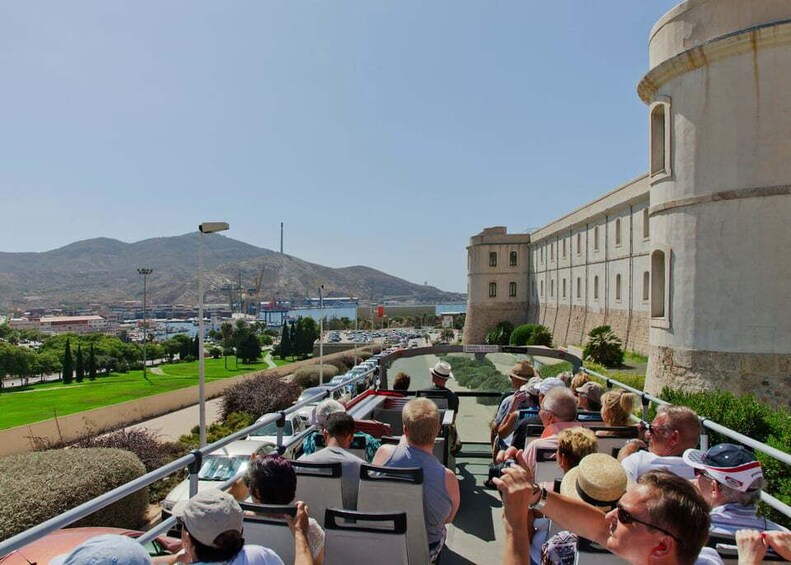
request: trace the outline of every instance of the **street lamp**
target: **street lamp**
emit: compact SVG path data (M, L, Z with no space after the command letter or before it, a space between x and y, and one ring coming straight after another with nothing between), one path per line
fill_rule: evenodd
M324 285L320 285L319 289L319 293L320 323L320 362L320 384L323 385L324 384L323 379L323 293Z
M199 369L199 415L200 447L206 446L206 419L205 396L205 369L204 346L204 305L203 282L203 269L205 242L204 237L205 234L228 230L230 225L225 222L203 222L198 227L200 232L199 251L198 274L199 321L198 328L199 336L198 334L199 349L198 353Z
M147 380L146 370L147 358L146 354L147 336L147 306L146 302L147 292L147 276L153 272L153 268L138 268L137 271L143 278L143 377Z

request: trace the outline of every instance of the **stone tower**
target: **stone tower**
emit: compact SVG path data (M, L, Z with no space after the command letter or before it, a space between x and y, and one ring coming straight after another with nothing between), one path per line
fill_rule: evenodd
M665 384L684 389L728 389L736 393L753 392L761 399L787 404L791 399L791 0L688 0L665 14L652 29L649 40L650 70L640 83L637 91L650 110L650 205L651 251L650 355L646 389L657 393Z
M468 249L468 287L467 312L463 336L463 344L480 344L484 343L486 333L501 321L509 321L515 326L526 322L528 308L529 234L507 234L506 227L491 227L472 237Z

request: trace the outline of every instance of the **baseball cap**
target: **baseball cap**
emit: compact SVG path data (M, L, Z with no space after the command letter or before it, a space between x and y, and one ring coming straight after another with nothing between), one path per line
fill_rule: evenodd
M136 541L130 537L114 534L105 534L88 539L79 545L68 554L57 556L49 561L49 565L150 565L152 561L146 550Z
M683 460L691 467L705 471L718 482L740 492L747 492L755 481L763 478L761 466L752 453L742 446L728 443L723 443L714 446L705 452L695 449L687 449L683 454Z
M212 488L201 491L192 498L187 500L181 500L173 506L172 514L181 520L191 536L204 545L216 548L215 541L218 536L224 532L233 530L241 532L243 525L243 511L231 494Z
M582 386L576 389L576 392L583 394L590 400L597 403L601 403L601 397L605 389L598 383L593 381L589 381Z
M566 387L565 383L558 378L552 377L542 380L538 385L538 389L539 393L545 395L552 389L558 387Z

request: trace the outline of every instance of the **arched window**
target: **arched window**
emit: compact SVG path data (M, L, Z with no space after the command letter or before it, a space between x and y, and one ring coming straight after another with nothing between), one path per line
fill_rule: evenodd
M516 251L512 251L511 250L510 255L509 263L511 267L517 266L517 253Z
M490 252L489 255L489 266L492 267L497 267L497 253L495 252Z
M620 247L621 243L621 219L617 217L615 224L615 245Z
M567 294L566 291L566 280L564 277L562 280L562 296L565 300Z
M643 217L643 238L645 239L649 238L650 234L649 212L649 208L645 208L642 215Z
M490 282L489 285L489 297L496 297L497 293L497 284L494 282Z
M516 297L517 293L517 283L515 282L510 282L509 285L509 296L512 297Z
M594 296L594 300L598 300L599 296L599 277L595 275L594 280L594 287L593 292Z
M665 268L666 264L664 251L660 250L654 250L651 255L651 273L650 277L651 283L651 316L654 318L666 318L666 283L665 279L666 275Z
M577 299L581 299L581 278L577 276L576 283L576 295Z
M550 243L550 261L553 261L554 259L554 243Z
M599 226L595 226L594 229L594 250L597 251L599 250Z
M650 274L647 270L643 274L643 285L642 298L643 302L648 302L650 295Z
M620 301L621 299L621 275L617 273L616 278L616 282L615 297L616 301Z

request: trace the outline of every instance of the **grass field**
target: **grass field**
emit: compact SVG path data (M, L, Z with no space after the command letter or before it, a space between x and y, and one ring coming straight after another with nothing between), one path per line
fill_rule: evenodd
M60 383L46 383L34 385L21 390L0 393L0 429L22 425L109 405L154 395L198 384L198 362L193 362L157 366L157 374L147 370L148 381L144 380L141 371L131 371L127 373L113 373L109 376L67 385ZM234 358L228 357L228 371L223 359L205 359L205 377L208 382L269 368L269 364L265 362L248 365L239 364L237 370Z

